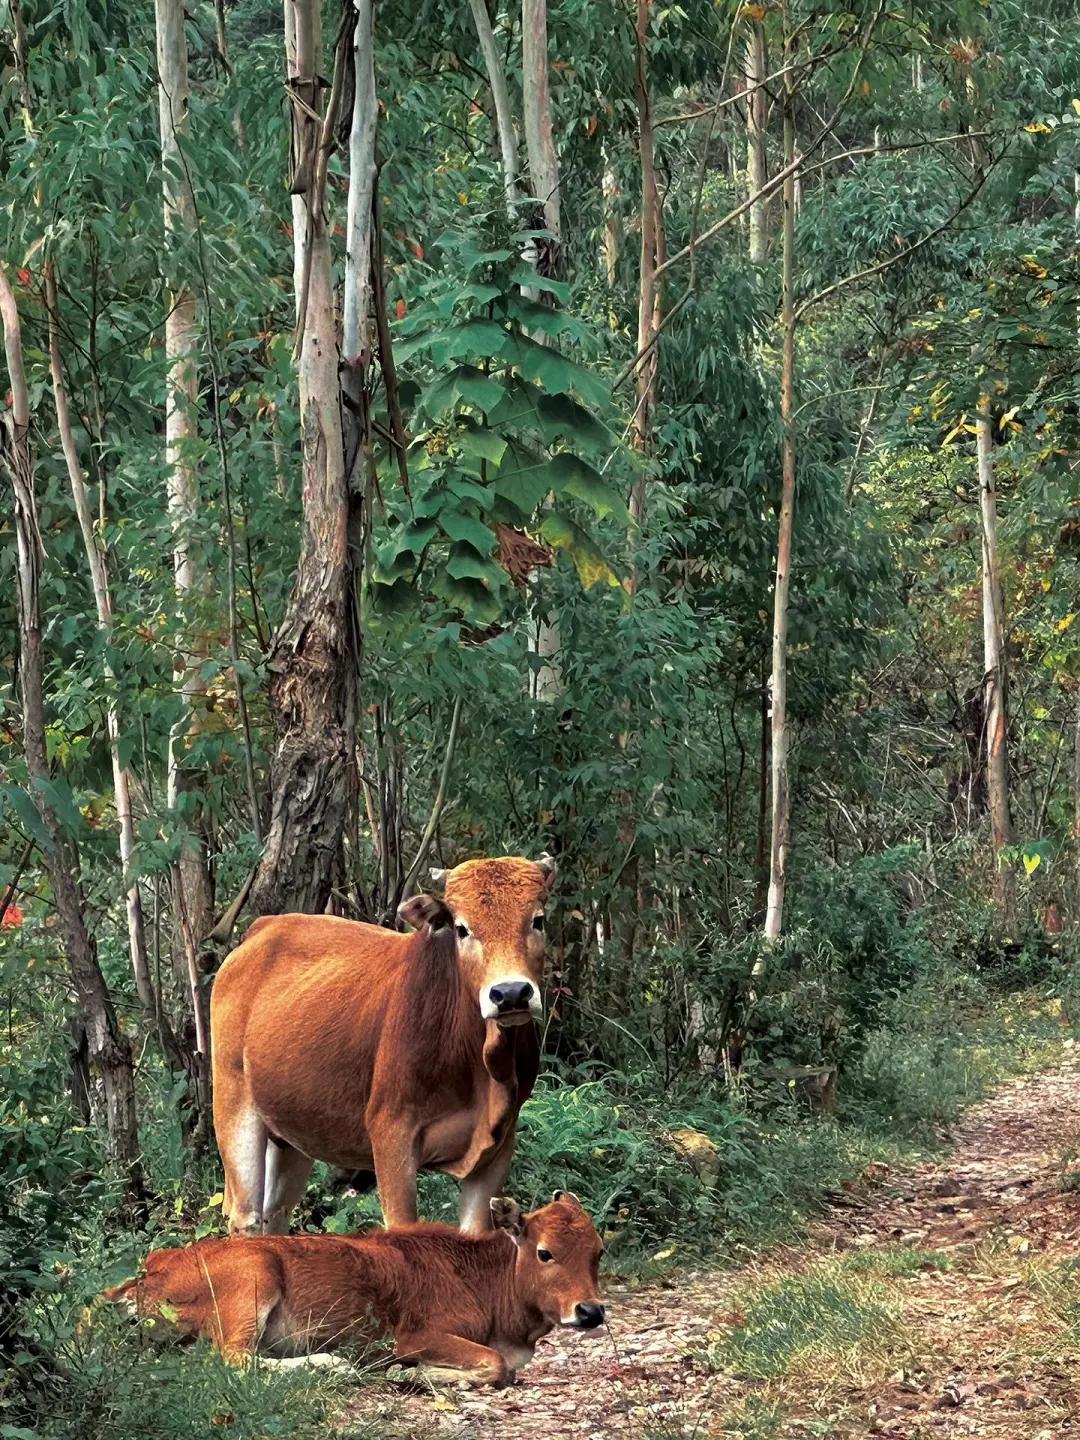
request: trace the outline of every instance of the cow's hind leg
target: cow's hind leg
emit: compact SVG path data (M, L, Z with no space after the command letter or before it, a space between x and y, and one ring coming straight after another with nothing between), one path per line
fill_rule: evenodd
M266 1147L263 1204L263 1220L265 1232L271 1234L288 1234L290 1214L303 1195L313 1164L311 1159L282 1141L270 1138Z
M262 1232L267 1149L269 1133L259 1114L251 1106L245 1105L223 1118L216 1116L216 1130L225 1172L225 1191L228 1207L227 1218L231 1232Z
M503 1357L495 1350L452 1334L426 1332L415 1335L398 1335L395 1345L395 1356L402 1360L416 1363L418 1375L434 1383L452 1383L464 1380L477 1384L505 1385L512 1379L512 1372Z

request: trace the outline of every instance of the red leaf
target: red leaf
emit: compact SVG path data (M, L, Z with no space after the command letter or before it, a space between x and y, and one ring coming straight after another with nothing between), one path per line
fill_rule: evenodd
M17 905L12 904L8 906L3 915L2 925L5 927L17 928L22 926L25 918L24 913Z
M396 303L395 311L397 320L401 320L404 319L406 314L406 302L403 298L399 298Z
M598 126L598 121L596 115L591 115L587 125L587 137L590 138L595 134Z
M29 285L31 281L31 273L29 269L25 268L20 268L17 272L17 277L20 283L25 286Z
M422 260L424 259L424 251L422 246L416 241L413 241L409 244L413 254L417 259Z

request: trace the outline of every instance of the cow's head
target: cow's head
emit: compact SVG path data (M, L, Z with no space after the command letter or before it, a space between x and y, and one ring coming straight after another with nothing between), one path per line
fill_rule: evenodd
M599 1262L604 1249L593 1223L576 1196L556 1190L551 1203L525 1215L514 1201L500 1196L489 1202L494 1228L506 1231L518 1249L514 1278L521 1300L541 1313L548 1324L591 1330L604 1323L605 1311L599 1292Z
M449 871L432 870L433 879L444 883L443 899L421 894L402 903L397 914L415 928L428 923L434 930L453 925L461 971L467 986L477 995L482 1016L505 1025L521 1024L540 1017L544 956L544 910L555 876L555 863L546 855L536 862L518 857L471 860Z

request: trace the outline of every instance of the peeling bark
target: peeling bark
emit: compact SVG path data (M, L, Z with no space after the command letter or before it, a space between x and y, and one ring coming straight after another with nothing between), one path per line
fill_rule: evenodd
M343 439L330 245L324 199L315 181L320 128L308 111L318 100L318 15L315 0L285 0L286 55L292 90L293 183L303 220L294 226L294 273L297 277L300 348L297 366L302 441L303 529L297 575L284 622L271 644L268 662L275 745L271 766L271 817L265 846L250 894L255 912L324 911L330 898L348 808L355 725L355 652L349 622L349 499Z

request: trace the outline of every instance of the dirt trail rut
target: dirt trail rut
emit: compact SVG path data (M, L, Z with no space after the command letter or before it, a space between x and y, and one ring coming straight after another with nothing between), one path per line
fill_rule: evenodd
M1074 1281L1065 1263L1080 1255L1080 1173L1069 1169L1068 1152L1080 1148L1080 1058L1072 1058L1053 1071L1009 1083L967 1114L952 1132L952 1152L942 1160L892 1172L877 1167L872 1194L845 1193L800 1248L776 1251L741 1271L684 1271L666 1285L635 1290L608 1285L610 1335L551 1335L513 1389L502 1391L455 1389L432 1395L369 1391L353 1412L356 1418L376 1419L384 1434L510 1440L729 1436L757 1440L803 1436L980 1437L1039 1440L1080 1432L1080 1269ZM708 1349L743 1323L737 1306L750 1290L860 1252L870 1270L880 1262L899 1330L868 1370L846 1363L833 1372L828 1361L766 1384L709 1364ZM901 1252L914 1258L911 1273L889 1273ZM920 1252L942 1252L921 1265Z

